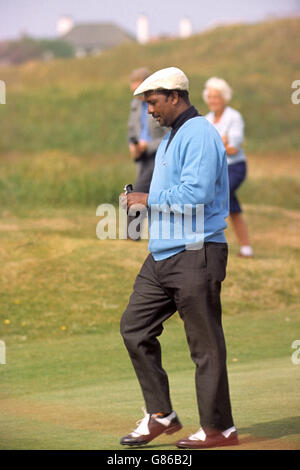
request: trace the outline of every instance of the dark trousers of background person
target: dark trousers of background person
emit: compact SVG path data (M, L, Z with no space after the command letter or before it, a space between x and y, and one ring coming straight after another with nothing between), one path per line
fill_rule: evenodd
M242 208L236 194L236 192L241 185L244 181L246 177L247 173L247 166L245 161L240 162L228 165L229 186L230 192L230 197L229 201L230 205L230 213L242 213Z
M221 303L220 299L221 283L225 279L228 250L227 243L205 243L201 250L186 250L161 261L155 261L150 253L146 259L136 279L133 292L121 320L121 332L141 387L148 414L159 412L168 413L172 411L167 374L162 367L160 343L157 338L163 331L163 322L178 310L183 322L192 359L196 366L195 380L200 423L205 428L224 430L233 426L226 363L226 348L221 319Z
M142 155L138 162L139 168L137 179L133 186L133 192L149 193L150 186L152 178L154 167L155 157L155 153L149 155ZM132 227L133 229L133 233L127 229L127 234L128 238L136 240L140 239L144 221L147 216L147 211L143 211L141 214L138 210L133 217L128 214L127 221L127 225L128 229L132 221L139 217L140 221L136 226L135 223Z

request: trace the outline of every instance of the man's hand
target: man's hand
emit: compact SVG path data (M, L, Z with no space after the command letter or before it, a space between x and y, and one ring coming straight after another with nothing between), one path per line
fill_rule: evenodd
M148 195L147 193L133 192L132 192L127 195L127 205L128 209L133 206L142 206L141 209L145 208L147 207ZM135 208L138 209L138 207Z
M130 209L130 207L135 206L136 211L137 210L142 210L146 208L147 208L148 195L147 193L133 192L127 195L124 193L120 193L120 198L121 204L124 209Z

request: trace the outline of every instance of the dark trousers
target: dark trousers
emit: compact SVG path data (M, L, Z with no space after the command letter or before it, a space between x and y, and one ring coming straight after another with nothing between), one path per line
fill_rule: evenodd
M242 208L236 194L236 192L245 179L247 172L247 167L246 162L243 161L229 165L228 166L229 185L230 193L230 197L229 201L230 213L242 213Z
M121 332L143 392L147 413L163 412L169 414L172 410L167 373L162 367L160 343L157 338L163 331L163 322L178 310L183 321L191 356L196 366L195 380L200 423L205 428L224 430L233 426L226 365L226 349L221 320L221 303L220 299L221 283L225 277L228 251L227 244L219 243L205 243L202 249L198 250L183 251L162 261L155 261L150 253L135 281L134 290L121 320Z

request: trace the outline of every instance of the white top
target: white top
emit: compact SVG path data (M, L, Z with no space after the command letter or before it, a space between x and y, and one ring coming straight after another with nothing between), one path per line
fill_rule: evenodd
M238 111L234 109L229 106L227 106L224 111L218 123L214 123L214 113L210 112L205 116L208 121L212 123L222 137L227 136L228 138L228 145L234 147L238 149L237 153L231 156L227 155L227 161L228 165L236 163L243 161L246 161L246 157L242 147L243 142L244 138L244 123L243 119L241 115Z

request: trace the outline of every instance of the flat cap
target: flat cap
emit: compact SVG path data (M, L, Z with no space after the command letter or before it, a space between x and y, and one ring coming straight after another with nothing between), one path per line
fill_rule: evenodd
M140 85L134 92L134 96L139 95L151 90L160 90L164 89L169 90L188 90L189 86L189 82L186 76L183 71L176 67L169 67L160 70L154 73L144 80Z

